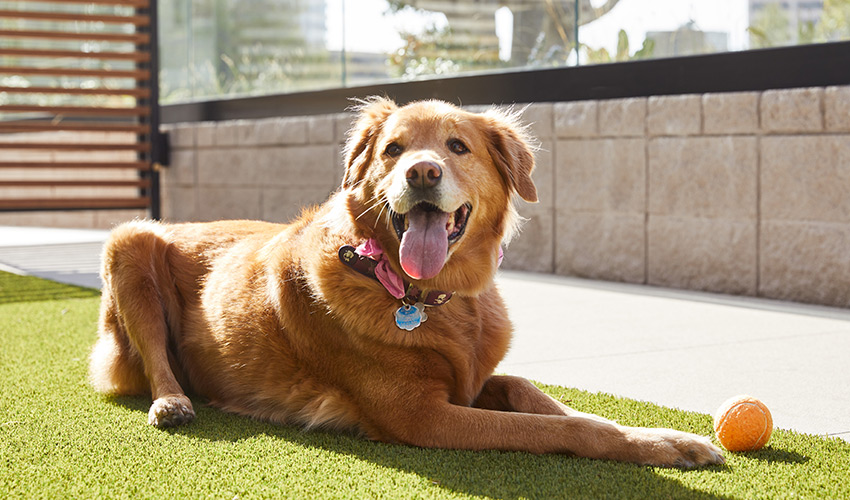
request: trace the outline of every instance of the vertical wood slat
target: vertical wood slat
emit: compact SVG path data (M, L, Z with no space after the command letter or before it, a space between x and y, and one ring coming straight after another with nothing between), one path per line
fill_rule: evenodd
M8 93L14 99L0 107L0 169L16 174L14 179L5 174L0 182L3 193L14 193L0 198L0 211L150 209L153 214L152 199L158 197L158 183L152 165L154 126L158 125L158 109L152 113L151 107L156 107L155 56L151 52L156 40L150 33L156 33L156 5L146 0L20 0L14 4L17 8L0 8L0 18L51 24L43 25L21 25L21 29L0 29L0 39L19 40L14 48L0 49L0 73L41 78L39 84L26 87L0 87L0 91ZM125 7L133 7L127 14L91 14L32 9L30 5L44 6L49 3ZM56 46L60 41L94 42L130 44L130 50L82 51ZM92 142L93 134L126 133L135 138L133 142ZM109 69L109 61L135 62L135 69ZM84 156L63 157L64 152L102 155L89 161L80 161ZM137 171L140 175L136 180L114 176L121 171ZM58 82L62 77L85 78L79 86L69 87L69 81ZM81 66L85 60L101 60L102 70ZM50 96L49 105L35 105L33 99L39 95ZM53 170L52 180L36 174L43 169ZM77 187L95 194L85 196L73 195ZM134 32L113 31L119 26L133 26ZM116 190L139 190L134 198ZM78 105L80 99L90 99L97 105ZM87 117L93 121L67 120L69 116ZM27 59L48 62L31 67ZM59 190L47 198L44 189ZM44 78L53 78L54 84L43 85ZM136 161L128 161L127 153L137 156ZM73 134L88 134L75 140ZM110 160L112 152L122 155ZM129 107L126 98L136 104ZM114 86L123 79L121 87Z

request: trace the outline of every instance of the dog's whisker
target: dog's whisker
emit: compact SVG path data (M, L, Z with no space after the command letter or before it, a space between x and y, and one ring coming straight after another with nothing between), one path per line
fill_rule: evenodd
M354 220L358 220L364 215L370 211L378 207L382 202L379 198L378 200L374 200L374 202L369 206L362 211ZM380 218L380 213L379 216Z
M373 230L377 228L378 224L384 210L383 208L382 208L378 215L378 216L375 220L374 224L373 225Z
M371 204L365 207L361 213L355 218L358 219L368 212L372 210L378 206L378 201L373 199Z
M378 215L373 226L373 229L376 228L378 223L381 219L383 215L385 210L387 210L389 206L388 203L383 203L381 210ZM387 215L387 225L389 225L391 221L390 215L388 210Z
M392 212L392 208L390 206L389 199L388 199L386 194L382 194L378 200L378 201L382 206L381 214L383 214L384 210L389 210L387 211Z

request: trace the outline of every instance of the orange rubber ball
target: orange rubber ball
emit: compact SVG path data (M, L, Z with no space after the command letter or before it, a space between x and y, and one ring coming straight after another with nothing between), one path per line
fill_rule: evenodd
M765 404L756 398L746 395L738 395L724 402L717 411L714 417L714 430L719 441L728 451L754 451L760 449L769 441L773 427L773 423L771 413Z

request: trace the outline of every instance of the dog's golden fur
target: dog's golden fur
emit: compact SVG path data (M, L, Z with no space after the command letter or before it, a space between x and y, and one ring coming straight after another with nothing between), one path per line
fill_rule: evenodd
M141 220L116 227L105 247L102 272L104 282L98 339L91 358L91 380L98 391L116 394L152 394L149 423L160 426L180 425L195 417L185 391L199 395L223 410L275 422L357 432L371 439L428 447L521 450L537 453L561 453L668 466L691 466L722 462L722 455L706 438L671 430L624 427L600 417L579 413L548 397L524 379L491 374L508 348L512 327L494 282L501 244L515 230L514 194L533 202L538 197L531 176L535 160L524 130L512 116L495 111L475 115L435 100L399 107L385 98L363 102L346 145L344 183L322 206L308 210L290 225L245 221L169 225ZM451 241L438 274L409 280L423 289L454 291L449 304L428 309L429 320L410 332L398 329L392 314L402 304L379 283L344 266L336 256L340 246L377 239L398 276L406 275L399 257L401 243L390 219L418 204L424 195L444 216L465 202L471 209L461 238ZM435 169L439 189L412 188L417 164ZM460 224L456 215L447 225Z

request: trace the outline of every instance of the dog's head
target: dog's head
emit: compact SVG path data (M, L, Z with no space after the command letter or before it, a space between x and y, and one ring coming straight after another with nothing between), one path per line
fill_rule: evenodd
M406 275L430 288L447 288L472 291L483 285L482 278L491 276L497 265L499 245L514 232L518 219L511 200L515 194L528 201L537 201L537 191L531 179L534 161L528 137L513 116L493 110L482 114L469 113L445 102L424 100L400 107L388 99L374 98L358 106L358 117L350 133L345 152L346 169L342 188L349 191L350 210L364 232L378 239Z

